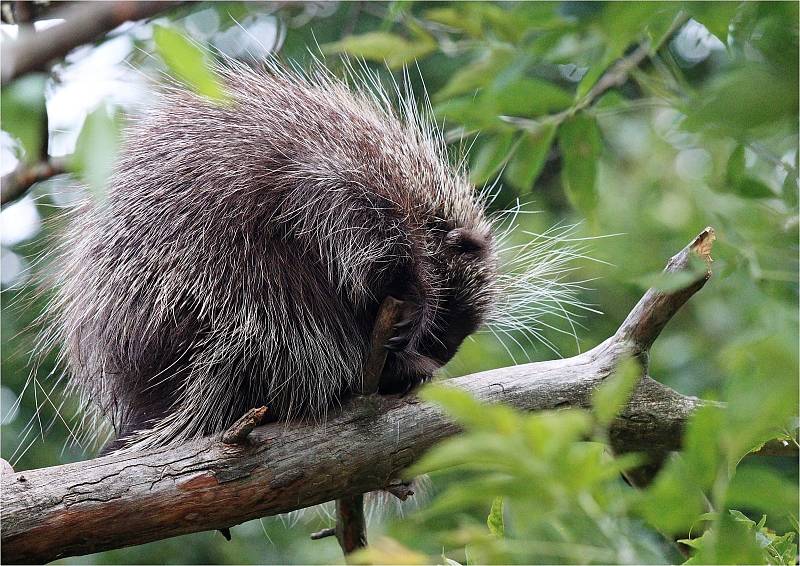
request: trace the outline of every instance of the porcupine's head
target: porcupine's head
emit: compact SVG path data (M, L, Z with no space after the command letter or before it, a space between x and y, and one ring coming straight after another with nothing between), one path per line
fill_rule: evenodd
M453 164L441 132L433 120L430 107L421 109L409 95L400 94L399 99L381 118L386 126L378 133L383 148L381 157L365 160L369 166L379 161L384 178L369 179L370 184L384 191L390 202L405 214L399 220L409 238L404 251L410 264L407 271L400 268L401 280L389 288L389 293L407 301L418 329L398 367L389 367L390 371L423 375L429 375L452 359L465 338L480 328L489 318L497 299L499 259L491 222L487 215L485 196L472 185L462 159L459 165Z
M480 328L489 316L496 301L498 268L499 261L491 225L485 215L484 207L475 190L461 174L453 173L448 181L443 181L449 184L441 193L447 196L441 199L426 220L426 243L429 247L430 279L434 286L432 301L434 305L430 332L423 336L418 346L418 352L439 366L446 364L454 355L465 338Z
M575 336L574 320L582 311L593 310L580 299L583 283L568 281L565 276L575 269L574 260L587 257L581 240L573 237L576 225L557 225L542 233L521 232L516 220L523 211L519 202L509 210L501 209L491 212L488 208L498 195L494 187L479 189L472 185L464 167L451 165L446 153L442 132L424 133L425 142L413 152L414 156L403 177L427 206L416 222L424 244L418 255L423 273L421 279L427 286L422 297L424 328L413 349L419 357L410 362L411 370L430 374L451 360L464 340L478 330L494 334L513 360L512 345L521 349L523 341L535 348L540 344L558 354L557 348L542 332L543 328ZM425 132L436 127L414 115L415 127ZM414 111L404 111L406 117Z

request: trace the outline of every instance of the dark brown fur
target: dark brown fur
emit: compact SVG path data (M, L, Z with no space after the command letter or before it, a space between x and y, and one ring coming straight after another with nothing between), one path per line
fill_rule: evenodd
M60 289L54 310L59 318L55 340L64 343L72 386L114 424L118 441L112 447L157 446L221 431L251 407L266 405L274 419L305 415L319 416L349 393L360 377L378 304L390 293L410 305L392 343L383 381L387 392L403 392L423 381L454 356L461 342L482 323L493 301L496 260L491 231L481 205L462 173L447 164L443 144L406 103L401 117L363 89L353 92L321 70L309 78L270 64L263 72L237 66L221 69L231 101L220 105L175 87L168 88L142 121L130 130L105 203L85 207L71 227L65 249Z

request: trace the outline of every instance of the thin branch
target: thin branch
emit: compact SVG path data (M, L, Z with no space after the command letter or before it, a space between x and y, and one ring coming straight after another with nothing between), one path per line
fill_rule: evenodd
M394 333L394 327L400 319L404 303L388 295L379 307L371 335L370 348L364 370L360 394L365 395L373 395L378 392L387 354L385 346ZM363 493L336 499L336 524L334 532L345 557L359 548L364 548L367 544L367 534L364 508Z
M394 326L400 319L404 303L388 295L379 308L375 323L371 334L370 351L365 366L363 379L360 393L365 395L377 393L387 354L385 346L394 333Z
M34 184L68 172L68 160L63 158L53 158L49 160L28 165L23 163L18 166L14 171L3 176L0 182L0 204L6 205L24 196L30 187Z
M621 86L627 82L631 72L638 68L649 57L656 53L661 47L672 39L689 20L689 15L685 12L681 11L677 16L658 44L653 46L648 40L644 40L631 52L618 60L602 74L586 95L582 98L571 108L544 118L549 122L558 124L576 113L589 107L599 100L602 95L613 88ZM523 125L527 120L521 119L513 120Z
M4 42L2 53L0 57L0 74L2 86L6 85L16 78L29 72L46 70L47 65L54 60L62 58L74 48L93 41L125 22L147 18L174 7L179 2L167 1L124 1L120 2L77 2L51 14L54 19L64 19L64 22L53 27L18 39L12 42Z
M656 289L649 289L645 295L633 309L617 331L618 339L632 342L638 352L647 352L666 324L682 305L705 284L711 275L711 248L716 237L713 227L706 227L689 245L670 259L664 271L666 273L684 272L690 269L692 257L701 258L706 264L705 272L697 277L693 283L678 291L666 292Z
M99 1L65 4L57 9L47 10L49 18L64 19L63 23L34 33L32 21L38 14L39 6L32 2L15 2L11 18L19 27L20 33L15 41L4 41L0 61L0 76L3 87L19 76L30 72L46 70L51 61L62 58L75 47L99 38L126 21L146 18L175 6L181 2L166 1L140 2L136 1L110 2ZM46 109L42 125L42 142L38 152L39 162L32 164L22 164L13 172L3 176L0 185L0 206L21 198L36 183L67 172L67 161L62 158L48 159L49 134L48 119Z
M106 456L89 461L2 475L1 556L3 563L40 562L153 541L198 531L228 528L249 520L290 511L387 487L403 476L403 471L436 443L459 432L458 426L438 407L408 396L371 395L350 400L322 426L311 423L272 423L252 430L247 446L229 446L210 436L177 447ZM641 318L626 318L625 328L591 350L574 357L492 370L448 380L447 385L465 390L482 402L501 403L527 411L591 406L593 392L621 363L647 346L648 339L638 343L630 337L653 336L684 302L664 300L673 293L646 293L634 310ZM686 420L706 401L680 394L645 376L636 388L628 406L609 428L609 439L615 450L652 452L679 449ZM784 454L797 454L797 445L786 444ZM702 274L686 288L698 291Z
M335 534L346 560L349 554L367 545L366 528L363 493L336 499L336 523Z
M315 532L310 535L310 540L318 540L336 535L336 529L332 527L330 528L326 528Z
M588 94L576 105L576 110L582 109L592 104L600 98L604 93L613 88L621 86L627 81L630 73L637 68L650 56L658 51L665 44L671 40L690 19L686 12L681 11L676 17L670 27L661 38L660 42L653 46L646 40L641 43L628 55L618 60L611 68L606 71L590 90Z

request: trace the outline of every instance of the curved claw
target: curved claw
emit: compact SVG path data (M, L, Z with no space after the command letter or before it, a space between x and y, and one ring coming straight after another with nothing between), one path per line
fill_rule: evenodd
M409 341L409 337L405 335L400 335L389 339L385 345L384 348L390 351L396 352L401 350L406 347Z

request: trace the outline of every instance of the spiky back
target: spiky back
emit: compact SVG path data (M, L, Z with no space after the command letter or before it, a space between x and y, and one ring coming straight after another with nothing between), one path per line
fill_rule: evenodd
M53 341L64 344L71 386L109 419L128 446L157 446L221 430L250 407L266 404L278 419L302 413L321 415L359 380L373 316L384 294L406 289L420 303L418 328L408 351L397 356L395 367L399 372L426 357L413 347L442 326L440 308L452 285L442 258L442 236L454 227L489 233L481 208L462 175L447 164L442 143L406 101L395 114L384 92L364 80L353 90L320 68L306 75L271 63L259 70L229 63L219 69L230 98L227 103L212 103L174 85L165 87L145 117L129 131L104 203L83 206L68 230L53 311L57 319ZM469 300L489 302L492 265L489 261L481 284L460 292Z

